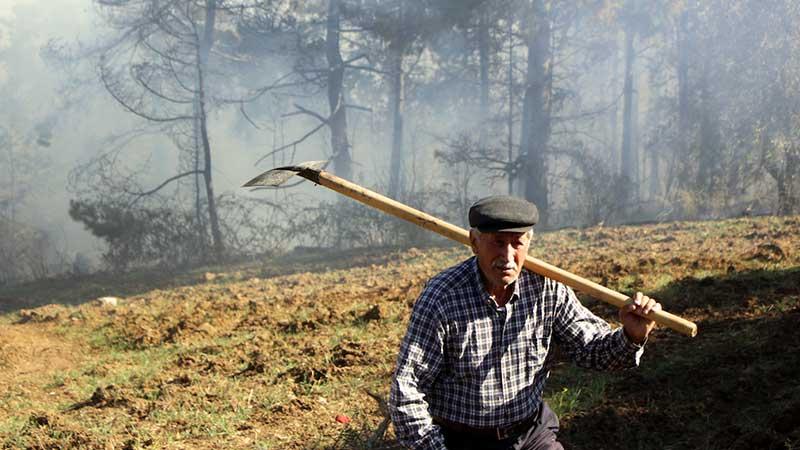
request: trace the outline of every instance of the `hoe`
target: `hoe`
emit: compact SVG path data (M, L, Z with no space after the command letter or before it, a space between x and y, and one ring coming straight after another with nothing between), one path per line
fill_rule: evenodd
M247 182L243 187L277 187L296 175L328 188L362 203L415 224L466 245L470 244L468 231L348 181L323 170L327 161L310 161L295 165L276 168L268 171ZM528 255L523 267L534 272L562 283L588 295L620 308L633 301L630 297ZM650 311L646 317L661 325L688 336L694 337L697 333L697 327L695 323L665 311Z

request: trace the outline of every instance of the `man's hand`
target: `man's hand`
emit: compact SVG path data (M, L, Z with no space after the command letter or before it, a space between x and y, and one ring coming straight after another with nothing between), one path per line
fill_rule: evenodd
M661 304L637 291L633 299L633 303L627 305L620 309L619 317L628 338L633 342L637 344L643 344L654 327L655 322L643 316L652 311L657 311L662 309Z

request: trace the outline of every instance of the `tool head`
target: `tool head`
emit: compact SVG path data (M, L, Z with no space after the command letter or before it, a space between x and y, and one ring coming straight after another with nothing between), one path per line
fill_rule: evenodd
M261 174L244 184L243 187L276 187L281 185L294 176L299 175L314 182L318 182L318 177L319 173L328 163L328 161L306 161L296 165L280 167L269 170Z

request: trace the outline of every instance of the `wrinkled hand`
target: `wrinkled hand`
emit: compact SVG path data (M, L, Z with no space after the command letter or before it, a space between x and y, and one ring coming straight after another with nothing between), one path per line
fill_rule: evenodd
M633 302L620 309L619 316L626 334L631 341L637 344L643 344L654 327L655 322L643 316L652 311L658 311L662 309L661 304L637 291L633 298Z

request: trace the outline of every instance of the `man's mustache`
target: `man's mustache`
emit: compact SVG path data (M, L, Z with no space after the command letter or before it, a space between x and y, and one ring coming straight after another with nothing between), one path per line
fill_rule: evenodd
M517 269L517 265L514 261L510 261L502 260L499 259L494 261L493 260L492 267L499 270L515 270Z

